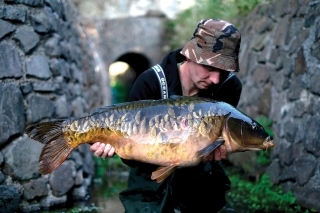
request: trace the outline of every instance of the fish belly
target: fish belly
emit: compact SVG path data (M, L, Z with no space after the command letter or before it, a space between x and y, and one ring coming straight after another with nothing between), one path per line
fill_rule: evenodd
M122 158L135 160L158 165L162 166L166 166L177 163L181 166L193 166L199 163L202 159L197 156L197 152L212 143L212 140L199 134L184 134L180 132L167 132L155 138L155 137L143 135L138 135L133 137L120 139L116 145L116 153Z

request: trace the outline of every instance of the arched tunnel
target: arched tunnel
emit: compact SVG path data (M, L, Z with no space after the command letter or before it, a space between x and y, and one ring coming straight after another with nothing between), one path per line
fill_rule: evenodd
M123 54L119 57L110 65L109 70L111 80L112 98L112 103L118 103L127 101L129 95L134 82L139 75L150 67L150 63L147 57L138 53L131 52Z

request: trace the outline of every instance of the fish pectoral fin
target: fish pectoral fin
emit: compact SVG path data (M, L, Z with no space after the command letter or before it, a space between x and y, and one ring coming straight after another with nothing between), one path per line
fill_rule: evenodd
M200 150L196 153L197 157L205 157L207 156L214 150L225 142L223 139L218 139L220 140L217 140L208 146L204 148L201 150Z
M169 166L161 166L157 168L154 172L152 172L151 178L152 180L156 180L159 183L163 181L164 180L175 171L177 166L179 165L177 164L173 164Z

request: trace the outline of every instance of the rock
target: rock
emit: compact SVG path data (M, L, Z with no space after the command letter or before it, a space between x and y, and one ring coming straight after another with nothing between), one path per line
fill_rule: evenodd
M39 42L40 40L39 35L32 30L26 27L21 27L17 29L15 34L13 38L19 42L20 46L25 53L29 53Z
M0 19L0 39L6 35L12 32L16 29L16 27L10 23L6 21L4 21Z
M26 64L27 71L27 75L35 77L41 79L49 79L52 75L52 74L49 68L49 62L47 57L42 55L36 55L32 57L31 60L27 61Z
M32 83L33 90L39 92L56 92L54 91L59 90L60 86L59 84L50 82L36 82Z
M94 164L92 152L90 150L90 146L87 144L80 146L79 149L81 148L84 151L82 152L84 157L83 158L83 174L85 177L89 176L93 176L94 174Z
M274 159L266 170L266 173L270 176L270 180L274 183L276 184L279 183L279 178L281 170L280 166L279 161L280 160L276 159L275 160Z
M45 0L46 4L50 6L55 13L57 13L62 20L65 20L65 8L62 1L49 0Z
M74 188L72 192L73 199L76 200L84 200L88 194L89 194L86 186L79 186L81 187Z
M61 59L57 60L58 59L54 59L50 60L50 68L54 76L63 76L65 80L70 80L71 78L70 70L68 65L65 61Z
M27 11L28 10L20 8L9 6L1 8L0 9L0 18L7 20L20 22L24 23L26 21Z
M0 125L0 147L7 142L8 139L13 136L22 135L24 131L25 126L24 105L23 101L23 97L19 88L12 84L5 84L1 83L0 86Z
M44 196L48 194L47 183L47 181L43 178L38 178L40 179L35 179L23 184L24 189L24 193L23 195L25 200L31 200L35 198Z
M38 14L31 15L30 18L31 23L34 28L35 31L39 33L48 33L52 28L52 23L51 23L49 18L47 14L45 13L49 11L44 11Z
M0 42L0 50L1 48L0 55L0 79L9 77L10 78L17 78L22 77L23 73L22 72L22 66L20 62L18 52L16 48L10 43L6 42L2 42L1 44Z
M319 154L320 146L320 142L319 144L320 138L320 134L319 136L320 128L320 117L318 116L312 116L314 117L310 117L306 123L306 126L309 128L305 128L305 134L304 143L305 149L309 152L313 153L316 156L320 157L320 152Z
M29 107L27 111L27 117L28 123L33 123L38 122L42 119L47 118L51 118L54 112L54 104L46 97L41 96L32 94L27 99Z
M50 56L55 57L59 57L61 54L61 49L59 45L60 40L61 38L57 35L54 36L48 39L44 46L45 46L45 53Z
M18 189L14 188L16 187L5 185L0 185L0 208L0 212L4 212L2 213L9 212L17 212L19 209L20 195Z
M21 90L24 95L28 94L32 91L32 87L31 83L27 82L29 83L22 84L20 87Z
M39 6L43 4L43 0L3 0L8 3L23 4L30 6Z
M56 111L55 109L56 117L59 118L66 118L70 117L71 111L70 106L67 101L67 99L65 95L64 95L60 97L55 101L55 107ZM74 151L73 153L75 153Z
M293 191L296 199L296 203L303 206L304 207L312 209L313 208L317 211L315 212L320 212L320 206L319 202L320 192L314 189L310 188L310 186L305 186L299 187L301 186L295 186ZM317 178L319 179L319 175ZM319 182L318 183L319 185Z
M302 186L308 182L314 174L314 171L317 165L317 161L315 157L309 154L306 154L297 158L296 159L294 163L294 170L297 171L296 176L297 182Z
M4 182L5 181L5 177L3 173L0 171L0 184Z
M312 92L318 95L320 95L320 83L319 85L320 77L320 69L318 68L317 67L311 79L311 83L310 88ZM320 49L320 44L319 47ZM320 55L320 52L319 53Z
M79 185L83 184L84 180L83 175L83 171L81 170L79 170L76 175L75 181L75 185L77 186L81 186Z
M4 160L3 155L0 151L0 166L1 166Z
M42 199L41 199L40 203L42 207L48 208L56 205L63 204L67 202L67 196L65 195L60 197L56 197L52 195L50 195L46 197Z
M52 172L49 178L49 183L52 189L52 191L53 195L59 197L65 195L73 186L75 182L74 180L76 173L75 164L73 161L67 160L69 161L66 161L62 164L55 170Z
M19 206L19 208L20 208L22 212L40 212L41 208L40 204L39 203L33 204L31 204L26 201L22 201Z
M38 161L43 145L38 142L28 138L20 138L19 140L15 141L3 149L4 157L5 160L3 168L4 173L13 177L18 180L27 180L38 177L40 175L38 171Z

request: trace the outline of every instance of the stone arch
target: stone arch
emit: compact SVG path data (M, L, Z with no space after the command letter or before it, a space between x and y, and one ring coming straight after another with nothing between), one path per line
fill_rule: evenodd
M144 71L150 67L150 62L148 58L144 55L139 53L131 52L127 52L116 59L114 62L118 61L125 62L130 65L131 68L135 71L136 75L135 79Z

